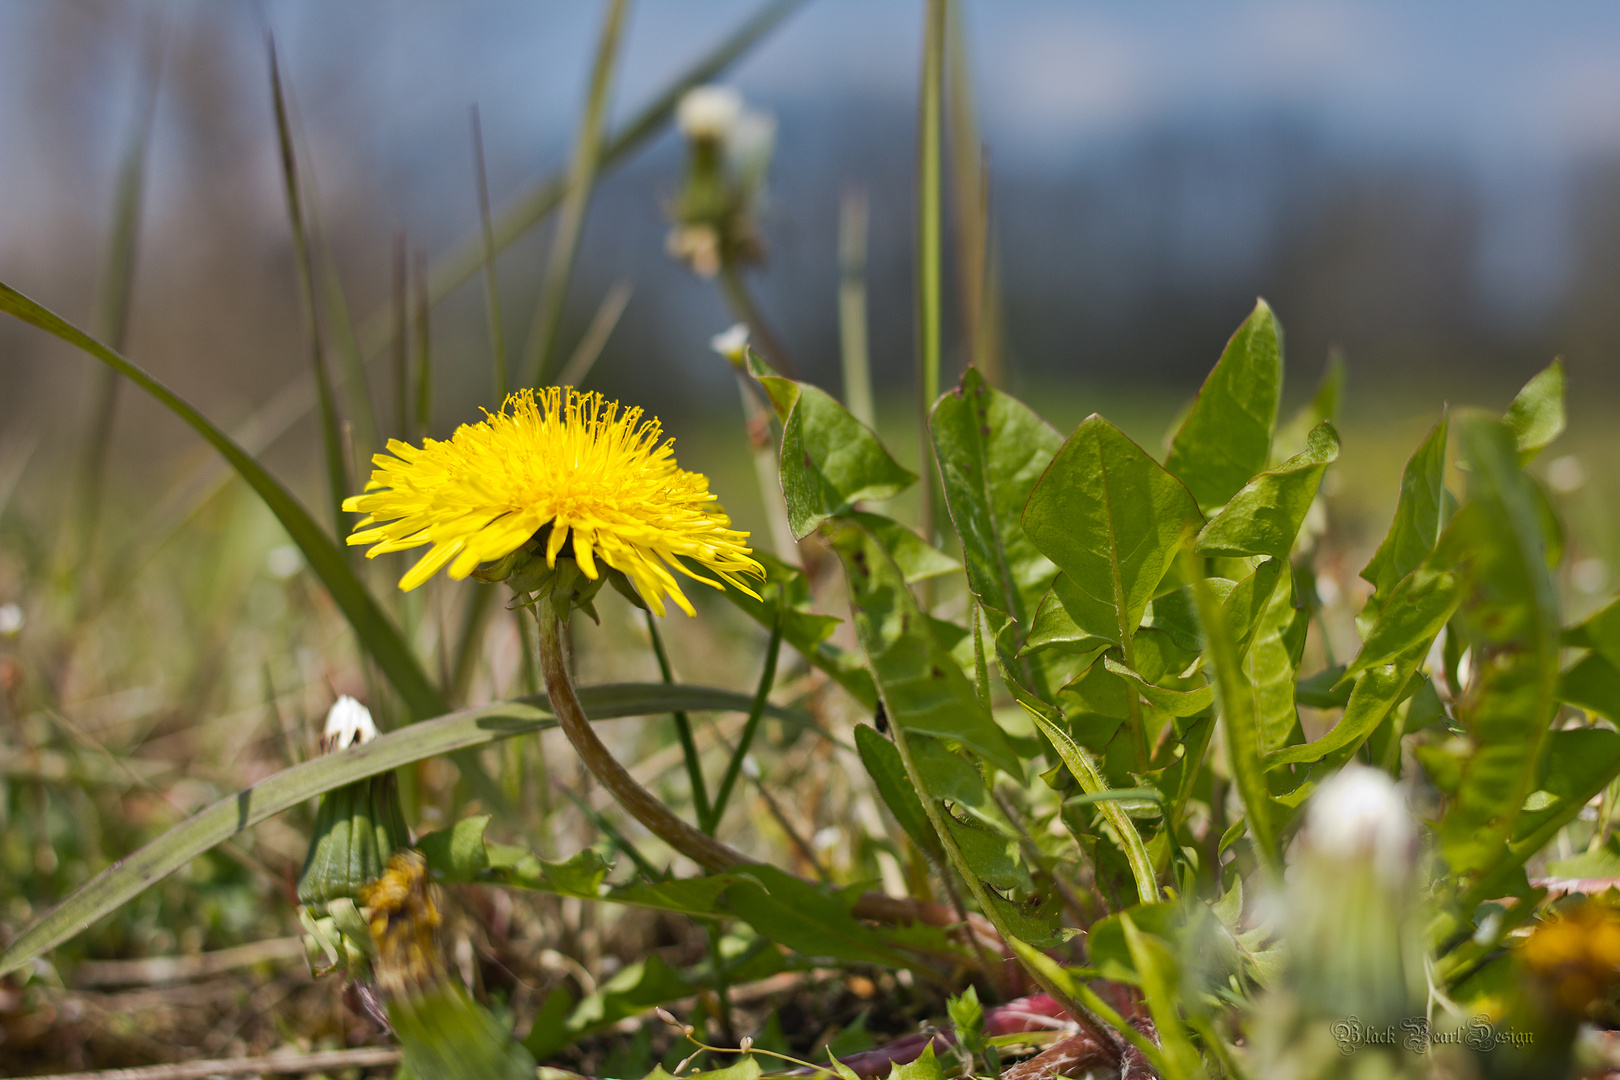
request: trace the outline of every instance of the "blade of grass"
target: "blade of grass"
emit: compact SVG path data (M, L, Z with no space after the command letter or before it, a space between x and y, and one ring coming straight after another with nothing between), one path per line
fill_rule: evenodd
M607 293L570 359L557 378L557 385L580 386L596 362L618 322L633 291L633 284L627 280L620 280Z
M672 118L677 102L689 90L716 77L808 0L772 0L703 58L676 78L655 98L602 145L599 172L615 166L654 135ZM358 334L362 357L373 357L391 345L396 371L396 436L408 437L410 412L405 369L409 354L409 307L406 301L406 246L403 232L395 235L395 288L390 302L367 317ZM567 177L553 174L532 187L494 221L495 251L503 251L556 209L567 189ZM246 432L263 428L267 445L297 422L317 402L312 376L304 373L285 386L243 426L237 440L247 446L255 441ZM484 263L482 235L470 238L434 265L428 274L427 295L434 304L479 272Z
M554 371L553 356L568 288L570 284L602 150L607 106L613 81L628 0L610 0L597 48L587 98L573 152L567 190L564 197L525 354L525 385L546 385Z
M717 278L723 297L733 317L748 327L751 339L758 350L778 373L791 378L797 378L797 368L782 341L764 315L747 286L738 267L728 259L722 263Z
M866 192L859 188L850 188L845 192L840 209L839 244L839 318L842 368L845 407L868 428L876 428L869 359L869 339L867 313L866 266L869 211Z
M326 230L314 179L311 172L309 210L314 242L320 258L318 279L328 327L334 341L341 368L336 389L346 406L355 430L356 448L364 462L382 445L379 426L368 375L360 350L348 301L341 282L331 244Z
M416 383L415 408L416 440L420 441L428 435L431 426L432 410L433 371L431 349L430 311L431 303L426 289L427 267L426 255L418 250L416 254L416 267L415 282L417 291L414 321L416 336Z
M80 612L81 619L90 618L123 592L203 508L237 476L228 461L210 453L168 491L134 531L139 541L127 552L107 553L118 562L107 573L91 605ZM310 383L299 381L284 389L229 435L251 457L264 452L306 415L314 400Z
M222 454L237 473L259 495L297 545L361 640L413 713L419 718L439 715L446 711L440 692L429 681L399 633L360 582L338 546L291 493L237 443L183 399L149 373L11 287L0 282L0 311L37 327L82 350L115 369L159 401Z
M628 857L644 877L653 882L664 880L664 875L605 817L591 806L582 796L565 786L559 785L558 790L580 811L583 816L619 850Z
M410 358L409 266L406 233L401 229L394 233L392 266L391 315L394 331L392 338L395 392L395 415L394 436L402 439L410 437L410 405L409 364Z
M947 0L927 0L919 109L917 192L916 328L919 372L919 472L922 476L920 521L923 537L933 543L936 481L931 438L927 420L939 392L941 353L942 202L941 183L941 104ZM924 588L924 598L932 596L932 588Z
M554 727L556 722L539 701L520 700L452 713L383 735L370 742L316 758L280 772L199 812L91 880L24 930L0 956L0 976L9 973L76 934L199 855L275 815L337 787L419 761ZM675 705L695 711L742 711L751 707L751 698L736 692L692 685L612 684L579 689L580 702L591 721L656 714ZM789 710L771 706L771 713L783 719L809 721Z
M349 489L348 472L342 448L335 398L320 326L319 306L315 291L313 266L305 230L299 172L293 145L287 104L273 37L266 39L279 150L305 328L311 349L325 456L334 536L342 533L344 520L341 504Z
M470 105L470 122L482 239L486 302L490 334L496 407L500 407L509 393L507 359L495 264L496 250L487 183L486 165L478 105Z
M148 72L130 139L121 162L115 193L112 230L104 263L95 332L122 352L125 346L138 248L148 146L161 75L161 28L152 32ZM113 369L103 368L97 370L93 404L76 486L74 530L70 545L73 556L67 565L76 570L88 565L94 546L121 378Z
M712 833L718 828L760 722L774 684L782 639L782 609L779 603L767 648L765 664L747 720L708 813L699 819L705 831Z
M708 833L713 831L709 824L711 810L699 754L688 714L680 710L670 713L682 748L685 767L688 775L695 812L701 828ZM647 626L664 685L675 685L672 669L654 618L650 612L645 612Z
M949 122L952 191L957 249L957 267L963 338L967 362L978 368L993 385L1000 381L992 367L987 315L988 255L988 188L982 144L980 140L961 7L953 4L947 14L946 108Z
M359 451L368 462L371 453L381 446L376 411L350 308L344 292L321 206L322 202L306 138L294 109L289 112L289 126L296 146L306 164L302 172L307 194L302 202L309 221L312 257L320 259L317 267L312 264L312 276L321 297L327 330L332 336L340 366L334 386L335 397L348 407L344 410L352 419Z
M677 104L688 90L713 80L807 1L803 0L771 0L717 46L671 82L657 96L603 142L599 156L599 172L613 167L659 132L672 118ZM554 174L537 183L497 216L494 223L495 250L502 251L556 209L570 187L567 175ZM484 260L482 236L472 236L436 263L430 275L428 293L435 303L479 272ZM361 335L364 354L370 356L385 348L394 332L387 310L379 310L368 320Z
M492 587L481 587L473 590L464 610L462 624L454 651L449 683L451 701L464 701L475 672L488 615L495 607L493 602L498 591Z

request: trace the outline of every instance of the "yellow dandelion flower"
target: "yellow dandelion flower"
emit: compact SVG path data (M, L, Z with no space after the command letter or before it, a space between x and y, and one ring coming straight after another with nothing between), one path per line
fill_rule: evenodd
M431 545L431 549L400 579L400 588L411 591L447 565L451 578L465 578L480 565L504 558L549 526L543 553L550 567L567 545L582 574L594 581L599 578L598 560L625 575L652 609L663 616L665 595L689 615L695 614L671 570L719 589L721 584L691 571L680 559L688 559L756 598L738 575L765 576L745 543L749 534L731 529L703 475L680 469L656 419L643 420L641 408L624 410L598 394L553 387L510 395L499 413L488 413L480 423L462 425L447 442L427 438L421 448L393 439L373 460L376 468L363 494L345 499L343 510L367 514L348 539L349 545L373 545L367 556Z

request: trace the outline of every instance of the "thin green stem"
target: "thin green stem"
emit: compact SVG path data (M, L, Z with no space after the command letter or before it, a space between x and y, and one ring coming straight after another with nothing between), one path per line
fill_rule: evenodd
M718 46L666 85L662 91L604 142L599 157L599 171L615 166L664 128L672 117L680 99L692 88L711 81L803 4L806 0L773 0L763 6ZM552 175L536 183L494 218L496 250L505 250L558 207L570 188L567 175ZM473 235L438 262L430 276L429 295L437 302L479 272L483 259L483 239ZM379 310L367 321L362 338L367 356L382 351L394 331L386 310Z
M581 386L599 357L621 316L633 290L632 284L627 280L621 280L614 285L605 296L567 363L558 375L556 382L559 386Z
M405 230L396 230L393 237L392 280L393 354L395 398L394 433L397 438L408 438L410 433L410 397L409 374L410 339L408 248Z
M497 593L496 588L484 586L473 590L465 608L450 667L450 676L446 683L451 701L459 702L464 700L476 671L485 624Z
M313 257L319 257L319 272L316 276L326 319L326 327L335 347L337 359L335 390L336 398L352 418L356 441L366 459L382 445L367 372L323 216L317 177L311 167L305 170L307 193L304 203L309 220ZM295 126L293 132L306 162L312 159L301 129Z
M717 279L723 297L735 318L747 326L755 346L778 373L790 378L797 378L796 367L781 340L764 316L735 265L727 261L722 264Z
M678 710L671 714L681 746L691 789L694 807L701 828L712 835L711 811L699 753L687 712ZM650 637L664 684L674 685L673 672L653 615L649 611L644 613Z
M765 664L748 717L726 771L716 793L713 804L706 817L699 815L706 832L713 833L719 825L763 715L775 679L782 640L782 605L779 601L766 654Z
M787 517L786 507L780 484L780 468L775 448L779 443L778 421L758 381L739 365L734 365L745 422L745 435L748 440L761 500L768 523L774 552L779 559L796 566L801 563L801 556Z
M96 324L96 335L120 353L125 349L138 246L148 144L159 83L160 60L154 43L151 68L134 128L121 165L114 202L113 224L103 269ZM88 564L94 545L122 375L110 367L100 367L95 373L94 399L77 486L74 555L69 564L82 568Z
M496 247L491 214L479 110L476 104L470 107L470 122L477 187L483 254L487 314L489 323L497 407L506 400L509 390L506 350L495 265Z
M553 372L553 358L564 305L601 156L606 113L628 2L624 0L611 0L598 44L587 100L573 152L568 182L526 351L525 370L527 385L545 385Z
M415 410L416 436L418 441L426 437L431 427L433 390L433 371L431 345L430 314L431 303L426 290L427 267L425 255L418 251L416 259L416 273L417 299L415 315L417 351Z
M313 267L305 229L299 173L293 146L289 116L273 40L268 43L274 110L293 245L305 325L313 357L325 451L334 535L342 535L344 518L341 506L349 488L347 467L343 451L334 392L319 321L319 307L315 291Z
M942 226L941 134L946 0L929 0L926 11L919 119L917 193L917 286L916 309L919 373L919 470L923 478L921 494L921 524L924 537L932 543L934 532L933 514L936 500L932 442L927 421L932 404L939 397L941 360Z
M617 848L628 857L647 879L655 882L663 879L663 875L652 862L643 855L620 831L581 796L566 786L559 785L559 789L570 802Z
M735 1044L737 1040L730 1001L727 974L721 949L721 932L719 924L715 923L705 927L714 977L718 1016L722 1039L728 1043Z
M869 427L876 426L869 358L869 340L865 273L867 257L868 202L864 189L852 188L845 193L841 204L839 234L839 314L844 403L852 415Z

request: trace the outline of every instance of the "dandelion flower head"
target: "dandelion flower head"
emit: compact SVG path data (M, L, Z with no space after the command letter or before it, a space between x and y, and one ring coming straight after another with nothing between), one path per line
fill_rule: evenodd
M702 474L681 470L656 418L643 421L641 408L624 410L599 394L553 387L511 394L499 413L488 413L480 423L462 425L448 441L426 439L421 447L390 439L363 494L345 499L343 510L367 514L347 540L350 545L373 545L368 556L432 545L398 584L408 592L446 566L451 577L464 578L480 565L502 559L549 526L543 554L551 567L567 545L582 574L596 581L599 561L624 574L655 613L663 616L665 596L689 615L695 614L671 570L720 589L721 584L691 571L680 559L690 560L750 595L758 596L738 576L765 577L746 544L748 533L732 530Z

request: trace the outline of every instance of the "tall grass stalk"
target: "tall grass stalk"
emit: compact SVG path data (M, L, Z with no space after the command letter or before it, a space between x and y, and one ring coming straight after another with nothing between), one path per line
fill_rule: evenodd
M553 373L553 359L564 305L600 160L607 107L611 92L628 0L610 0L597 48L587 98L573 152L568 187L561 209L526 350L524 370L526 385L545 385Z
M646 105L602 143L598 159L598 172L614 167L664 128L672 118L678 101L692 88L712 81L804 4L807 0L771 0L701 59L670 82ZM504 250L557 209L570 189L568 174L553 174L534 184L494 218L493 227L496 252ZM484 262L482 235L469 237L437 262L430 273L428 294L435 304L479 272ZM384 350L397 331L386 307L376 310L365 323L360 336L364 354L370 357Z
M395 331L392 338L392 351L395 397L394 437L407 438L410 431L410 382L409 375L410 347L409 268L407 238L403 229L395 231L393 239L392 266L391 313Z
M946 103L950 132L951 183L957 253L958 284L965 364L973 365L994 385L1000 382L999 357L991 319L988 206L988 171L979 132L961 6L952 4L947 15Z
M344 519L341 504L350 487L333 387L320 326L319 306L315 290L313 266L306 233L299 173L291 133L289 114L274 41L267 41L273 101L279 150L305 328L311 352L320 411L320 426L326 463L333 535L342 535Z
M622 279L609 289L567 363L557 378L557 385L580 386L594 366L623 313L633 291L632 282Z
M704 832L713 833L711 806L701 765L701 758L694 738L689 716L685 711L677 710L670 714L676 730L688 776L695 813ZM675 682L671 665L652 612L645 612L645 621L663 682L668 686Z
M483 264L487 315L489 325L495 404L498 409L510 392L505 341L495 262L497 252L490 208L484 148L478 105L470 106L469 114L483 252Z
M115 191L112 227L103 270L95 327L96 335L120 353L125 349L139 241L142 197L144 193L147 153L161 76L161 39L154 30L148 70L140 92L135 121L122 159ZM75 510L69 549L74 554L68 564L76 572L88 566L94 547L119 392L122 377L112 368L101 367L96 371L92 406L76 483Z
M924 537L932 543L937 483L933 466L933 448L926 418L940 391L942 312L942 228L941 125L945 26L947 15L947 0L927 0L919 110L917 186L916 325L919 377L919 473L922 478L920 524ZM932 595L932 588L924 588L925 597Z
M839 242L839 321L844 402L851 414L869 427L876 427L869 357L869 340L867 310L866 268L869 212L868 200L864 189L851 188L844 193L840 209Z
M414 281L416 288L415 306L413 314L415 337L415 372L414 419L416 440L420 441L427 436L431 428L433 400L433 367L430 317L431 301L426 288L427 272L427 260L425 254L418 251L415 258L416 270Z

